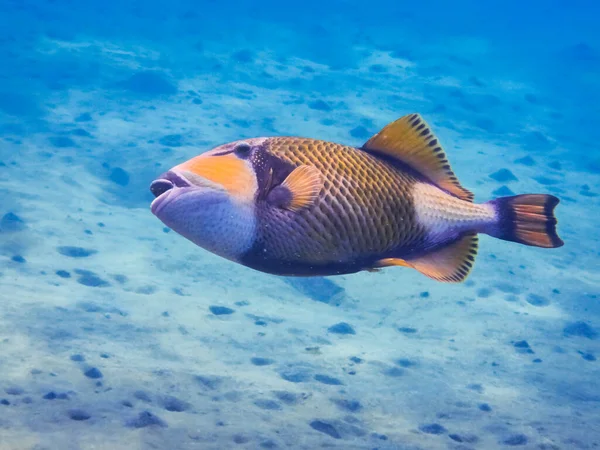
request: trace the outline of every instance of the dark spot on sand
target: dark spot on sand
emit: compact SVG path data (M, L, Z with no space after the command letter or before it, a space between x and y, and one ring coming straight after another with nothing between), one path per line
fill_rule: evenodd
M308 107L312 109L327 112L332 111L333 108L327 103L325 101L321 100L317 100L308 103Z
M93 119L90 113L86 112L79 115L75 118L75 122L88 122L93 120Z
M256 366L263 366L270 365L274 363L274 360L267 358L258 357L255 357L251 358L251 363Z
M312 420L309 425L315 430L328 435L333 438L337 439L341 439L341 436L335 427L331 424L325 421L319 420Z
M536 165L536 163L534 159L530 156L529 155L524 157L516 159L514 162L518 164L520 164L531 167L532 166Z
M159 143L162 145L169 147L179 147L183 145L183 139L182 135L178 134L171 134L163 136L159 139Z
M467 389L474 391L478 393L483 393L484 391L483 386L480 384L476 383L472 383L472 384L467 385Z
M416 328L408 327L397 327L398 331L407 334L413 334L417 333L418 330Z
M315 380L323 384L332 385L343 385L343 383L338 379L327 375L321 374L316 374L314 377Z
M103 376L102 372L98 369L94 367L92 367L84 371L84 375L89 378L94 379L99 379L103 377Z
M454 441L456 442L463 443L477 443L479 439L478 438L477 436L469 434L449 434L448 437Z
M493 191L492 194L493 196L497 197L510 196L515 195L513 191L509 188L504 185L499 188Z
M227 307L211 305L209 308L210 312L215 315L219 316L220 315L229 315L234 313L235 311L232 309Z
M254 60L254 53L250 50L246 49L244 49L233 53L232 55L232 59L236 62L241 63L252 63Z
M101 278L93 272L87 270L79 269L75 269L75 273L79 275L77 282L83 285L90 287L107 287L111 285L105 280Z
M114 167L111 171L109 178L111 181L120 186L127 186L130 181L130 176L127 171L119 167Z
M524 445L528 443L528 438L523 434L516 434L507 438L500 443L510 446L517 446Z
M282 408L280 404L275 401L268 399L259 399L253 402L258 407L265 410L281 410Z
M588 338L589 339L596 339L598 336L598 332L587 323L582 321L577 321L566 326L563 330L564 336L569 337L575 336Z
M189 410L191 406L190 404L184 401L172 396L164 396L160 401L161 406L166 410L173 412L181 412Z
M405 373L403 369L396 367L392 367L385 370L383 371L384 375L395 378L403 376Z
M26 225L24 220L20 217L14 213L10 212L4 215L0 220L0 232L17 232L22 231L26 229Z
M69 137L65 136L54 136L49 138L49 140L52 146L56 148L62 148L75 147L76 145L75 141Z
M337 407L343 411L354 413L358 412L362 409L362 405L358 400L338 399L332 399L332 401Z
M489 288L481 288L477 290L477 296L483 298L488 298L493 292L493 290Z
M16 395L14 396L21 395L25 392L24 389L18 386L12 386L5 388L5 390L6 394L11 395Z
M126 422L126 426L132 428L143 428L151 426L162 427L167 427L167 424L160 418L149 411L144 411L139 413L137 417L131 419Z
M83 247L67 246L59 246L57 249L59 253L65 256L76 258L83 258L88 257L97 253L97 250L82 248Z
M419 426L419 430L424 433L430 434L437 435L445 434L447 432L446 428L439 424L435 423L430 423L432 424L426 424Z
M531 293L526 296L526 301L533 306L540 307L544 307L549 305L550 301L546 298L537 294Z
M77 421L84 421L90 419L90 414L89 414L83 410L79 409L73 409L68 412L70 419Z
M503 168L489 175L490 177L491 178L498 182L505 183L511 182L514 181L518 181L517 177L512 173L509 169Z
M354 138L364 140L366 140L370 138L371 134L364 126L360 125L350 130L350 135Z
M346 335L355 335L356 333L353 327L349 324L345 322L340 322L328 328L328 332L337 334Z
M287 370L280 373L280 377L285 380L289 382L296 383L306 382L310 379L310 375L308 371L300 369L296 370Z
M559 184L561 181L557 179L550 178L545 176L536 176L538 177L533 177L537 182L543 185L550 186Z
M298 396L294 393L287 391L275 391L274 394L279 400L288 405L294 405L298 403Z
M592 362L592 361L596 361L597 358L591 353L579 351L578 352L582 357L584 360Z
M524 340L520 341L517 341L513 343L514 348L515 348L518 353L532 354L534 353L530 346L528 342Z
M413 361L409 359L403 358L399 358L401 359L395 360L396 364L404 368L408 368L417 366L418 365L417 362Z
M210 390L215 390L220 386L223 381L222 377L215 376L195 375L195 380L203 387Z
M146 392L139 390L133 393L134 398L149 403L152 401L150 397Z

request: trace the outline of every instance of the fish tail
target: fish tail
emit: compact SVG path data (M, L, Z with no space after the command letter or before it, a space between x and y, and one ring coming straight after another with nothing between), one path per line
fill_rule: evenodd
M487 203L495 208L497 218L494 224L486 230L487 234L500 239L520 243L526 245L547 248L561 247L564 243L559 237L556 230L557 220L554 214L554 210L560 200L555 196L543 194L526 194L517 196L500 197Z

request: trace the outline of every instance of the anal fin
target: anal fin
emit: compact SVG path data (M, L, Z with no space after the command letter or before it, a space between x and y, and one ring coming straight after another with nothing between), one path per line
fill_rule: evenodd
M477 252L478 244L478 238L476 234L467 234L455 241L439 249L416 258L405 260L397 258L389 258L380 260L376 263L376 267L384 267L395 266L410 267L415 269L428 277L441 282L452 282L456 283L464 281L472 269Z
M387 267L395 266L408 267L412 267L410 268L414 267L406 261L402 259L398 258L386 258L378 261L376 263L374 268L377 269Z

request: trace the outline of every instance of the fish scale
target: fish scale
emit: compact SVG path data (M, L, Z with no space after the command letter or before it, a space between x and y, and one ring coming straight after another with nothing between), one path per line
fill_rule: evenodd
M332 260L344 260L358 256L379 255L397 248L408 246L423 238L425 231L414 219L414 210L410 189L419 180L410 174L400 172L387 162L351 147L322 141L282 137L270 139L265 149L270 154L295 167L305 164L312 165L321 171L325 178L324 186L320 196L312 208L293 215L267 207L259 217L266 223L279 225L266 227L258 239L273 258L290 259L291 254L297 260L322 263ZM286 227L294 229L295 239L290 239ZM314 240L315 231L322 239Z

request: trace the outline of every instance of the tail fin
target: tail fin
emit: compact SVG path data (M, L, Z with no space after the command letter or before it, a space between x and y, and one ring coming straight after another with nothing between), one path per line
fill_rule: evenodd
M511 241L527 245L548 248L560 247L565 244L558 236L556 230L557 221L554 215L554 209L559 202L558 198L551 195L539 194L527 194L498 198L490 202L496 209L498 221L495 227L489 231L490 235L503 240Z

